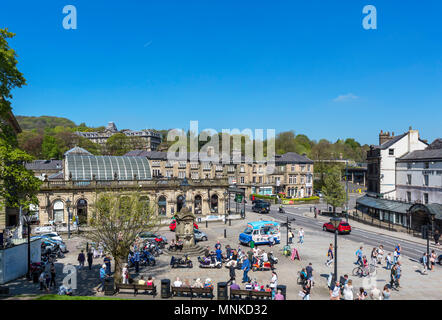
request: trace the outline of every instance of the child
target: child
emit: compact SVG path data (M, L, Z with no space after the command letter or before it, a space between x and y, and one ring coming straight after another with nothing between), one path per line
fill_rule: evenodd
M392 258L391 253L388 253L387 258L386 256L387 270L390 270L393 264L392 262Z

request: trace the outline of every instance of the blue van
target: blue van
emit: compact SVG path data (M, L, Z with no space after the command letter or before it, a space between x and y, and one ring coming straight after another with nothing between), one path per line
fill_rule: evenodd
M253 240L255 244L269 244L269 237L273 236L275 243L280 243L281 236L280 231L280 223L272 221L257 221L248 223L246 229L239 235L239 239L240 243L248 245Z

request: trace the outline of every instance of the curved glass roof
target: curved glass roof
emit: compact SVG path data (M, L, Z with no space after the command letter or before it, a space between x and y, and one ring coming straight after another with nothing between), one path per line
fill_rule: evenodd
M117 173L117 180L135 180L134 176L136 173L136 180L151 180L151 173L148 160L144 157L120 156L99 156L75 154L67 154L65 160L65 167L67 175L72 174L72 180L92 180L94 174L96 180L114 180L114 174Z

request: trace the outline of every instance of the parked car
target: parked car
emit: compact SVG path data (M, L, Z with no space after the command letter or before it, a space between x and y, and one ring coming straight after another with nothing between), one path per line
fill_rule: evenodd
M343 234L341 233L346 233L350 234L351 230L351 226L348 223L344 222L341 221L338 227L338 233ZM329 222L323 224L323 231L326 231L335 232L335 227Z
M51 232L47 233L43 233L38 235L40 236L47 237L53 240L54 240L58 241L63 242L63 240L61 236L56 232Z
M176 227L176 220L174 220L170 223L169 227L170 231L175 231ZM198 229L198 225L194 222L194 229Z
M195 241L207 241L208 239L207 235L203 232L197 229L194 229L194 233Z
M61 252L65 253L68 252L66 244L64 242L60 241L53 240L47 237L43 236L36 236L31 238L32 239L42 239L42 250L44 246L46 250L47 247L51 252L52 252L55 247L55 245L58 245L61 251ZM43 249L42 252L43 254Z
M164 236L157 234L156 234L152 232L147 231L143 232L140 232L138 235L141 239L151 241L155 240L158 242L162 242L167 243L167 238Z
M264 202L259 201L261 202L255 202L252 207L252 211L254 212L263 213L269 213L270 211L270 203L268 202L262 201Z

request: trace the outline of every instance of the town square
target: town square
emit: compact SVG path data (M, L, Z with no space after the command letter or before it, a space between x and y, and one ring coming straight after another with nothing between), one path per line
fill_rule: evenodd
M276 318L275 311L297 313L298 307L313 301L330 304L345 300L359 309L360 301L379 301L391 309L395 301L442 301L442 211L441 64L440 17L441 3L432 0L411 10L387 1L254 2L248 1L171 1L117 2L75 0L71 3L17 1L2 4L0 30L0 304L47 302L61 307L63 301L104 301L107 312L115 309L113 302L144 304L150 310L169 312L166 318L248 316Z

